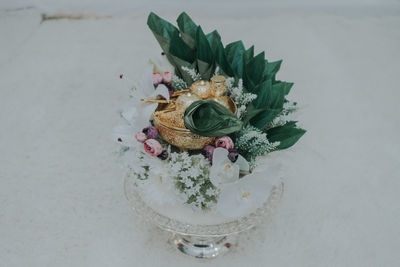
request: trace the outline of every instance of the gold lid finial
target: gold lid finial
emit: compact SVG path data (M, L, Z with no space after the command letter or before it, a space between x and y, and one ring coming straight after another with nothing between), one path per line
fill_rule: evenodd
M225 83L226 79L224 76L220 75L216 75L211 78L211 82L213 90L213 93L215 97L219 97L225 95L227 92L227 88Z
M211 81L212 81L218 84L223 83L225 83L226 79L224 76L220 75L215 75L217 76L213 76L211 79Z

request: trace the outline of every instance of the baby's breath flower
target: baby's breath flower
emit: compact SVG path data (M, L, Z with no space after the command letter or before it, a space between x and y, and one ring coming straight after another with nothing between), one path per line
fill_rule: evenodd
M180 153L173 152L175 153L171 153L170 160L168 164L168 168L172 176L176 180L175 184L185 203L194 208L198 208L205 209L209 208L217 202L218 192L209 179L209 171L210 165L206 159L201 155L190 155L186 152Z

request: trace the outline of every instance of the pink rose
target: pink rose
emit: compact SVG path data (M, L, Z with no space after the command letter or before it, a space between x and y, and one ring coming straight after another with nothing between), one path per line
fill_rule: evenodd
M234 144L232 140L229 136L224 136L216 139L215 144L216 147L221 147L226 149L229 150L233 148L234 148Z
M138 142L143 143L147 138L146 134L142 132L137 132L139 133L136 133L135 137Z
M144 143L144 148L147 153L152 156L157 156L161 154L163 150L163 149L161 145L157 140L153 139L147 139Z
M173 74L169 72L164 72L163 77L163 82L168 84L168 83L172 82L173 78Z
M157 72L153 72L153 77L152 75L153 83L156 86L162 82L163 78L161 74Z

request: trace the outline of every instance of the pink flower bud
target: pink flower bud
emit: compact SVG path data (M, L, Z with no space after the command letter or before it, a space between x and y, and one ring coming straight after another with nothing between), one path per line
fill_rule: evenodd
M163 77L163 82L167 84L172 82L173 78L173 74L169 72L164 72Z
M153 83L156 86L162 82L163 78L161 74L157 72L153 72L153 77L152 75Z
M139 133L136 133L135 137L138 142L143 143L147 138L146 134L142 132L137 132Z
M147 153L152 156L157 156L161 154L163 150L163 149L161 145L157 140L153 139L147 139L144 143L144 148Z
M216 147L221 147L226 149L229 150L233 148L234 148L234 144L232 140L229 136L224 136L216 139L215 144Z

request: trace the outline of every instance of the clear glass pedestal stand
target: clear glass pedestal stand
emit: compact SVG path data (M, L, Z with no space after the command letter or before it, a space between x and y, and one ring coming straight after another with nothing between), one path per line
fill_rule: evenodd
M236 244L236 238L238 233L248 230L269 219L272 215L284 192L284 185L282 181L272 188L270 195L265 203L253 212L245 216L240 217L228 222L212 225L192 225L170 218L155 211L144 202L140 195L134 182L134 178L128 175L125 179L124 189L127 200L134 211L145 220L156 225L162 229L173 233L172 243L178 250L187 255L197 258L214 258L227 252Z
M236 235L220 236L215 237L199 236L192 236L188 235L174 234L173 239L173 243L178 250L187 255L197 258L214 258L229 251L229 250L236 242Z

